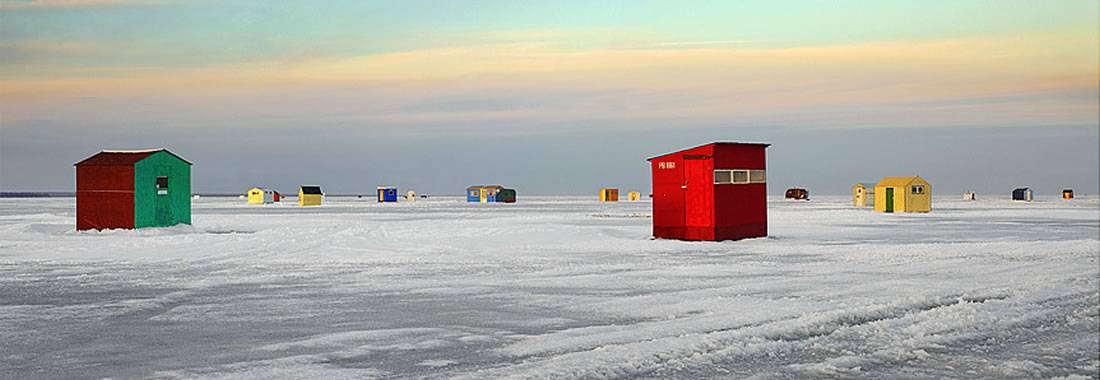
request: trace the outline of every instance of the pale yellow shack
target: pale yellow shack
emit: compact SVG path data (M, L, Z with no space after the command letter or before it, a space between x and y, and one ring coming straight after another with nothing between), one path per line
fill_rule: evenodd
M874 204L874 194L873 187L869 188L864 183L860 182L855 185L852 190L853 202L853 207L864 208Z

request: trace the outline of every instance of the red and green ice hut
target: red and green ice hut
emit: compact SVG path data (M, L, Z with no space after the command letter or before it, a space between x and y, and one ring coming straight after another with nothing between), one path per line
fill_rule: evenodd
M102 229L127 229L147 227L160 227L191 223L191 192L190 177L191 163L166 149L128 151L106 150L85 159L75 164L76 170L77 230Z

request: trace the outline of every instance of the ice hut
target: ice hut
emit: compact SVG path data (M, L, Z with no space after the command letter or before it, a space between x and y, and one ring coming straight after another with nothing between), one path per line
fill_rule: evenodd
M1062 199L1066 200L1070 200L1074 198L1074 193L1072 189L1064 189L1062 192Z
M247 200L248 204L270 204L276 202L276 192L271 189L255 187L248 191L247 196Z
M688 240L731 240L767 236L766 149L770 144L725 142L715 142L646 159L651 163L653 197L653 237Z
M417 197L416 191L410 190L408 191L407 191L405 195L405 199L408 201L416 201Z
M628 192L628 201L637 201L641 200L641 196L640 192L635 191L633 192Z
M852 191L854 207L863 208L874 204L874 195L873 186L869 189L865 183L869 184L873 182L867 181L869 182L860 182L855 184Z
M919 176L911 177L886 177L875 185L875 211L888 213L901 212L930 212L932 200L931 195L931 187L929 183Z
M786 190L785 195L785 199L802 200L809 200L809 193L807 189L801 188L791 188Z
M397 188L388 186L377 187L377 201L380 203L396 203L398 198L397 193Z
M467 202L484 203L496 202L497 194L503 187L499 185L475 185L467 188Z
M507 203L516 203L516 190L508 188L501 188L496 194L496 202Z
M76 174L76 230L157 227L191 223L191 192L190 177L191 163L165 149L118 151L105 150L75 164Z
M1012 200L1017 201L1022 201L1029 202L1033 201L1033 193L1031 189L1027 187L1023 187L1021 188L1017 188L1013 190L1012 195Z
M963 200L966 201L972 201L976 200L976 193L972 191L968 191L963 194Z
M619 197L618 196L618 189L612 188L602 188L599 192L599 198L601 202L617 202Z
M470 186L466 189L467 197L467 202L482 202L482 198L481 193L482 185L474 185Z
M324 194L319 186L303 185L299 187L298 202L299 206L318 206L322 204Z

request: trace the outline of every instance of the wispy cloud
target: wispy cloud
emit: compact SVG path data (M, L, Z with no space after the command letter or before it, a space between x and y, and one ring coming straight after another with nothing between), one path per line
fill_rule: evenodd
M0 11L22 10L35 9L71 9L104 7L137 5L150 5L164 3L160 0L0 0Z
M268 120L345 123L364 126L403 125L419 126L487 123L514 126L610 121L664 121L675 124L862 126L1072 124L1094 123L1098 107L1094 89L1097 81L1096 51L1066 45L1059 36L1037 35L1024 38L982 38L771 49L718 46L635 49L563 49L547 46L485 45L287 62L275 61L176 69L114 67L90 74L59 75L48 79L11 79L0 86L0 101L9 123L49 116L85 120L139 117L183 119L198 125L217 125L226 120L250 120L260 126ZM145 112L136 116L114 102L130 102L140 98ZM447 107L423 107L434 102Z
M102 44L96 43L61 41L39 40L27 40L8 43L0 42L0 68L10 65L29 64L42 64L51 60L66 59L72 59L73 57L86 56L105 52L108 48Z
M741 45L752 44L756 42L755 40L742 39L740 40L721 40L699 41L674 41L655 43L650 46L663 47L669 47L688 46L692 47L705 46L722 46Z

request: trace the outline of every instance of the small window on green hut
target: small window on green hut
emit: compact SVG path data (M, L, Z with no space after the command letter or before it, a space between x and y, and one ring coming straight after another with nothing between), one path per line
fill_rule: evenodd
M914 194L923 194L924 192L924 186L922 185L913 185L911 188L911 193Z
M164 176L157 176L156 179L156 190L158 195L168 195L168 177Z

